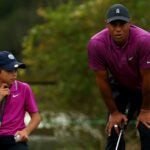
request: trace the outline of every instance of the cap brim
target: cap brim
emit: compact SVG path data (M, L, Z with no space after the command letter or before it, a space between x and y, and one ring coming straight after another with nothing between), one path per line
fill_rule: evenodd
M107 19L107 23L109 23L113 21L121 20L122 21L129 22L130 19L126 17L118 16L117 16Z
M20 68L25 69L26 67L27 66L23 63L16 61L14 62L13 62L4 66L2 66L3 69L12 71L13 70Z

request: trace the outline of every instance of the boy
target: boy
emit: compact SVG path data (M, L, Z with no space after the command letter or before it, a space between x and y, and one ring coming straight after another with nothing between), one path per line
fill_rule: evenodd
M28 137L33 130L36 129L39 124L41 120L41 118L39 114L37 105L30 86L26 83L18 81L17 78L17 72L19 68L26 68L25 64L21 63L22 62L17 61L13 54L8 51L0 51L0 148L3 150L28 150L28 144L27 146ZM28 112L31 118L30 122L26 127L24 121L25 113Z

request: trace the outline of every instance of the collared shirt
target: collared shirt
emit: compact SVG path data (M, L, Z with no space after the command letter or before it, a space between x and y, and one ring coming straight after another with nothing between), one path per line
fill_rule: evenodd
M0 127L0 136L7 135L13 135L19 130L21 130L26 127L25 126L24 120L25 114L26 112L33 113L38 111L38 108L32 91L30 86L26 83L18 81L15 81L10 88L10 95L6 97L6 102L4 110L4 114L2 124Z
M150 33L136 26L132 25L131 24L129 35L129 37L127 41L124 45L123 47L118 47L114 42L111 37L107 28L101 31L95 35L91 38L88 44L88 52L89 64L90 68L97 71L100 70L109 70L121 85L132 89L141 88L141 81L142 81L140 73L140 69L149 69L150 67Z

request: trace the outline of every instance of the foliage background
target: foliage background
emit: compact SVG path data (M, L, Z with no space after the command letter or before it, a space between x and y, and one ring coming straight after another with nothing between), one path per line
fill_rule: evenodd
M80 4L76 4L72 1L61 5L54 9L50 6L37 8L38 15L44 20L42 24L38 24L34 26L26 37L24 37L23 46L23 50L22 52L24 60L29 66L26 74L30 74L31 76L24 76L23 79L30 82L32 76L32 81L37 81L54 82L53 86L49 85L46 89L36 89L36 93L39 99L43 100L39 102L42 109L48 109L58 111L73 111L82 112L92 117L103 117L105 113L104 106L102 102L101 98L96 86L93 72L89 70L88 66L87 53L87 45L88 41L91 36L105 27L105 13L107 8L112 4L116 2L121 3L125 5L129 8L131 15L133 23L134 23L148 30L149 18L148 20L149 15L148 10L149 3L142 1L136 1L136 3L129 1L121 0L123 1L115 1L105 0L107 1L98 0L90 1L90 0ZM143 18L143 9L145 13ZM41 105L42 102L46 105Z
M5 0L0 0L0 49L5 50L10 50L17 55L17 57L24 61L28 67L26 71L21 71L19 79L28 82L32 85L41 111L46 110L70 112L70 111L77 112L82 112L91 117L105 118L105 107L95 83L94 73L88 68L87 47L87 43L91 36L105 27L105 12L110 5L114 3L121 3L127 6L129 9L133 23L149 30L149 26L150 22L149 18L150 16L149 11L150 5L149 0L146 1L136 0L131 1L127 0L73 0L31 0L23 0L21 1L17 0L11 1Z
M105 27L105 14L108 7L114 3L121 3L127 6L129 9L133 23L149 31L150 17L149 9L150 7L150 0L92 0L15 0L11 1L9 0L0 0L0 50L11 50L17 57L17 58L23 61L27 64L27 68L24 72L22 69L19 73L19 79L28 82L32 87L36 97L41 113L49 111L58 113L58 114L62 112L66 114L76 114L75 118L82 117L78 121L82 129L82 139L85 143L89 143L88 148L93 142L92 147L98 147L98 143L99 139L95 140L94 136L99 132L104 132L104 124L100 126L101 122L106 116L106 108L104 104L95 82L95 78L94 74L88 67L87 48L87 44L91 36ZM89 130L90 134L85 134L85 130L89 127L86 123L94 119L91 123L93 128ZM84 113L88 120L84 121L84 127L80 124ZM87 146L77 138L79 145ZM135 139L135 133L129 136ZM57 131L62 130L58 124ZM93 135L93 141L91 141L91 132ZM71 125L76 129L75 123ZM103 138L101 138L102 145L104 142ZM99 130L95 131L96 126ZM46 118L52 118L50 115ZM135 147L136 150L139 148ZM131 142L128 138L127 140ZM129 145L129 150L131 145Z

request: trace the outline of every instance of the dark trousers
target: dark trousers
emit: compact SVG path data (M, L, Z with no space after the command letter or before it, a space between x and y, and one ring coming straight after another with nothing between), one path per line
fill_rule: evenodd
M16 143L14 139L14 136L0 136L0 150L28 150L28 146L26 142L18 142Z
M128 120L128 125L130 121L139 114L140 109L142 100L142 94L140 90L136 90L132 91L125 88L112 86L113 95L115 100L115 102L119 111L123 113L124 113L127 106L129 104L130 107L129 112L127 116L129 121ZM141 122L138 127L138 129L140 136L141 146L141 150L150 150L150 129L146 128ZM117 144L118 136L115 131L116 130L112 129L111 136L107 138L107 141L105 150L115 150L116 144ZM122 135L118 149L119 150L125 150L125 143L124 138Z

